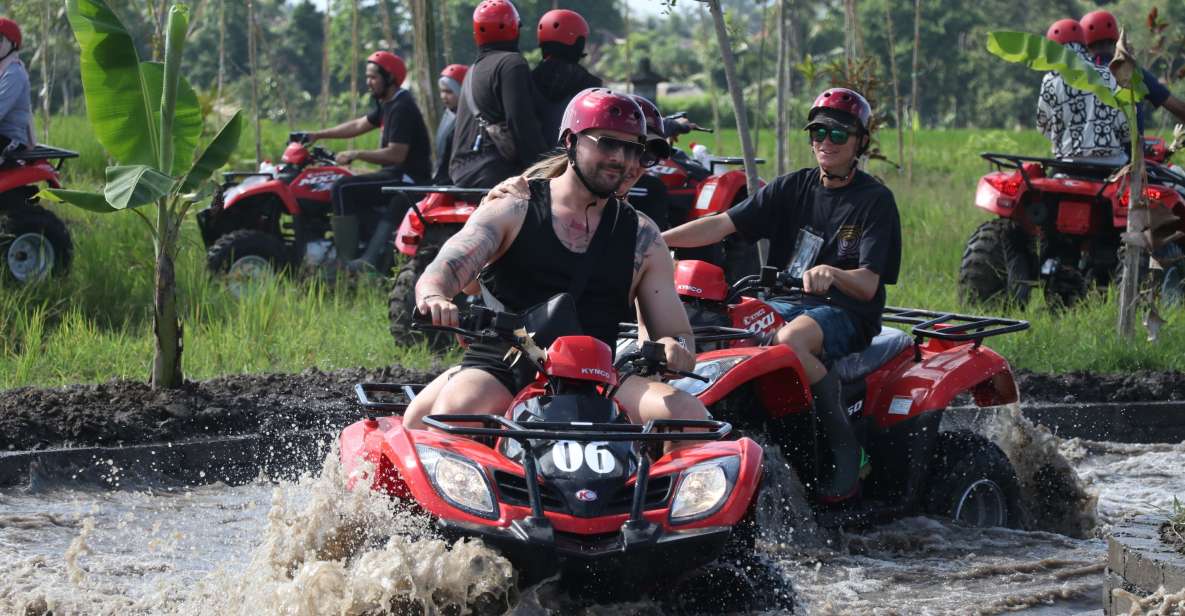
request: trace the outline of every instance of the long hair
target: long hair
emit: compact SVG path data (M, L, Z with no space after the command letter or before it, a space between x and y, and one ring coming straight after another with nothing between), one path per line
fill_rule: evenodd
M542 159L533 164L523 172L523 176L529 179L550 179L559 177L567 170L568 162L568 157L566 153L561 152L552 156Z

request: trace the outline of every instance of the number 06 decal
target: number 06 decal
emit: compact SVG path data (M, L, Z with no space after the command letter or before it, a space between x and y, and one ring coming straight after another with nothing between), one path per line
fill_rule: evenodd
M585 463L593 471L599 474L609 474L615 469L615 460L610 451L606 448L608 442L591 442L582 447L580 443L569 441L559 441L552 447L552 460L556 467L561 471L570 473L579 470Z

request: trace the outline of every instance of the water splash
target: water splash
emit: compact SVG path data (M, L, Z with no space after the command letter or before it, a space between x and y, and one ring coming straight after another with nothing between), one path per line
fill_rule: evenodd
M1016 472L1030 527L1078 538L1092 537L1097 523L1097 508L1098 494L1087 488L1060 449L1061 441L1044 427L1035 424L1023 416L1019 406L1015 404L996 414L996 422L985 425L985 432L1005 452Z

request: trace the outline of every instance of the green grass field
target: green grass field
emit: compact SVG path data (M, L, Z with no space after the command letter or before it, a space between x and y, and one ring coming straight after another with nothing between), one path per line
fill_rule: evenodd
M52 207L69 222L76 247L74 266L69 276L27 289L0 288L0 389L31 385L46 386L120 378L147 379L152 350L151 324L152 256L150 237L138 217L127 213L99 216L61 206ZM203 249L194 221L187 224L177 272L185 337L184 368L188 378L201 379L229 373L278 371L295 372L310 367L381 366L397 362L423 368L435 361L422 347L396 347L387 332L385 289L374 286L331 288L307 281L277 280L237 300L205 275ZM892 165L874 160L870 169L893 189L901 212L905 245L900 282L888 290L891 304L937 309L959 309L955 284L964 242L976 226L989 217L972 205L976 179L988 168L976 153L987 150L1043 154L1048 144L1034 131L923 130L918 134L913 186ZM1071 311L1052 316L1038 297L1018 316L1032 321L1031 331L992 339L988 344L1008 358L1014 367L1040 371L1088 370L1114 372L1138 369L1185 369L1185 311L1177 310L1164 315L1170 322L1156 343L1145 342L1142 328L1133 342L1122 342L1115 336L1116 302L1112 294L1099 293L1095 300ZM95 188L100 183L107 160L81 117L54 118L51 144L80 151L82 158L66 162L65 181L68 187ZM284 145L288 126L267 125L263 137L265 156L275 161ZM718 154L740 154L736 131L721 130L719 150L715 148L716 135L694 135ZM254 134L247 130L231 167L248 168L254 165ZM792 170L811 163L805 139L796 131L791 142ZM882 132L879 147L891 158L897 158L896 132ZM763 132L759 155L773 161L773 131ZM762 165L762 177L773 177L773 163ZM346 147L331 141L329 149Z

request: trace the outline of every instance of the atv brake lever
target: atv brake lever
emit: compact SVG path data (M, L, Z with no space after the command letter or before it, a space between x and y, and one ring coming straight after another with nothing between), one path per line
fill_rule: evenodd
M689 378L706 383L710 382L710 378L704 376L691 371L673 370L664 371L668 374L685 378Z

